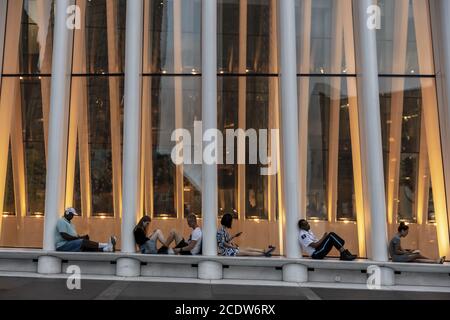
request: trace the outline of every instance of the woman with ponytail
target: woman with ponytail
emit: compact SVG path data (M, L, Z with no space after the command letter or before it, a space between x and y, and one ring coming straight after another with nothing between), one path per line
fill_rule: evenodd
M401 246L401 239L407 236L409 232L409 226L404 223L406 222L401 222L398 228L398 232L391 240L389 244L389 253L391 257L393 262L413 262L430 263L434 263L443 264L445 260L445 256L435 260L430 259L422 255L419 250L403 249Z

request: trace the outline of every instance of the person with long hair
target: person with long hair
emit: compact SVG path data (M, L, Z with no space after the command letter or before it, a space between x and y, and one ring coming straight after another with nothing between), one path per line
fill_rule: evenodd
M231 237L228 230L232 228L233 217L229 212L223 215L221 222L221 226L217 232L218 254L224 256L263 256L270 257L272 252L275 250L275 246L269 246L267 250L251 248L241 248L232 242L233 239L238 237L243 233L240 232Z
M401 245L401 239L407 236L409 232L409 226L404 223L406 222L401 222L398 228L398 231L391 240L389 244L389 253L391 257L393 262L413 262L426 263L443 264L445 260L445 256L438 258L440 259L434 260L426 257L421 254L419 250L403 249Z
M134 232L135 241L139 248L141 253L146 254L163 254L167 253L168 246L165 238L161 230L158 229L154 230L149 236L147 230L151 222L151 218L147 215L142 217L134 229L133 234ZM159 249L157 248L157 244L158 240L163 246Z

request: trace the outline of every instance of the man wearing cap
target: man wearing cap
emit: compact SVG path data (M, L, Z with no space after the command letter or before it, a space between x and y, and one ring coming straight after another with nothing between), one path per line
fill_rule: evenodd
M79 215L73 207L66 209L63 217L58 220L55 231L55 246L57 251L74 252L86 251L89 252L115 252L116 238L117 237L111 236L108 243L99 243L89 240L89 235L79 236L76 231L75 226L71 222L74 216L75 215Z

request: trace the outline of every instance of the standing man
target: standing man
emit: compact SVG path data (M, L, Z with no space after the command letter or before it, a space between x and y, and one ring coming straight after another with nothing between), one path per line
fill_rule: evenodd
M310 225L305 219L301 219L298 223L299 232L298 237L299 242L301 246L303 252L306 253L314 259L323 259L331 250L334 246L340 253L340 260L350 261L355 260L357 256L350 253L350 251L344 248L345 241L333 232L329 233L325 233L321 239L317 239L313 232L310 229Z
M189 227L193 230L187 242L185 241L183 237L174 230L172 230L167 240L167 246L170 246L171 242L175 240L176 246L173 250L174 253L184 255L197 255L201 254L202 244L202 232L201 228L197 225L197 217L193 214L189 214L186 218Z
M57 251L74 252L114 252L117 239L113 236L111 236L108 243L99 243L89 240L89 235L79 236L76 231L75 226L71 222L71 221L75 215L79 215L74 208L69 208L64 211L64 216L58 220L55 231L55 246Z

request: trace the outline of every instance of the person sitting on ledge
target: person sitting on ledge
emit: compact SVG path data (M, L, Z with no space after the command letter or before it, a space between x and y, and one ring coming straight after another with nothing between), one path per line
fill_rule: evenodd
M356 255L351 254L350 251L344 248L345 241L343 239L333 232L329 233L325 233L321 239L317 239L313 232L310 230L310 226L307 220L301 219L298 223L299 232L298 237L299 242L303 252L308 254L313 259L324 259L334 246L340 253L340 260L351 261L356 259Z
M443 264L445 260L445 256L442 257L436 260L433 260L421 255L419 250L403 249L401 246L401 238L407 236L409 232L409 226L402 222L401 222L398 228L398 233L394 235L389 244L389 253L391 257L393 262L411 262Z
M90 240L88 235L80 236L77 233L75 227L71 222L74 216L75 215L79 215L73 207L66 209L63 217L58 220L55 231L55 246L57 251L72 252L115 252L115 246L117 240L115 236L111 236L108 243L98 243Z
M186 218L188 226L193 230L187 242L185 241L183 237L174 230L172 230L166 242L168 247L174 240L176 245L176 246L173 250L175 254L188 255L197 255L201 254L202 244L202 232L201 228L197 225L197 219L196 215L191 213L192 214L188 214Z
M157 229L153 231L154 232L147 237L147 229L151 222L151 218L147 215L142 217L136 226L133 231L136 244L138 245L139 249L142 254L167 254L169 250L166 240L161 230ZM157 244L158 240L162 245L159 250L157 247Z
M217 233L218 251L219 255L226 256L262 256L271 257L271 253L276 249L274 246L269 246L267 250L258 249L250 248L240 248L232 242L233 239L240 236L243 232L240 232L231 237L227 229L231 229L232 225L233 218L231 214L227 213L222 216L221 222L221 226Z

